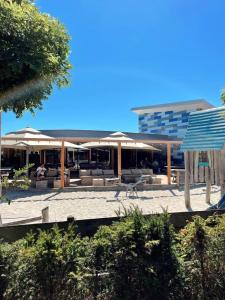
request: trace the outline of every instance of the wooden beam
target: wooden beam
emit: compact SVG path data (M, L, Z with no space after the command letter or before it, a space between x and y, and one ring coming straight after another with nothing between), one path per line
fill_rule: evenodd
M210 200L211 186L210 170L210 167L206 167L205 169L206 187L206 203L209 204L210 204Z
M64 188L64 177L65 165L64 167L65 159L65 150L64 141L62 141L60 157L61 169L61 188Z
M185 199L185 205L187 209L190 209L190 180L189 163L189 153L187 152L184 153L185 163L185 183L184 187Z
M194 182L197 183L199 182L199 153L200 152L196 151L194 153L195 158L194 156Z
M56 142L60 142L65 141L77 143L78 142L82 143L89 142L93 142L93 141L101 143L102 141L102 139L96 138L85 138L75 137L77 138L71 137L63 138L63 137L51 139L45 138L35 139L37 138L21 138L3 137L2 139L3 141L7 141L14 140L18 142L22 140L23 141L47 141L52 142L52 141ZM160 140L142 139L136 139L132 140L129 140L129 143L137 143L137 142L149 144L168 144L172 145L174 144L178 145L182 144L182 140ZM114 139L111 140L107 139L107 142L120 142L118 139L118 141Z
M122 159L121 154L122 156L122 151L121 142L118 142L118 176L121 180L122 174Z
M193 184L194 182L194 155L193 151L190 151L189 156L189 158L190 162L189 160L190 170L190 184Z
M210 200L211 188L212 179L211 176L212 178L213 164L213 157L210 152L211 151L207 151L207 155L209 164L208 168L207 166L205 170L206 186L206 203L209 204L210 204Z
M167 144L167 173L168 185L172 184L171 183L171 144Z
M214 150L214 162L215 178L215 185L220 186L220 181L219 177L220 179L219 170L220 170L219 165L219 151Z

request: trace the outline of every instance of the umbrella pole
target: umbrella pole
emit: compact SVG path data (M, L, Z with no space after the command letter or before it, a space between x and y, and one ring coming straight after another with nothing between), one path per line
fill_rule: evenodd
M29 170L28 172L29 162L29 150L27 147L26 152L26 167L27 171L26 172L28 177Z
M121 181L122 174L122 170L121 165L122 161L121 157L122 151L121 146L121 142L118 142L118 176Z
M26 168L28 168L29 162L29 151L30 150L26 149Z
M64 179L64 173L65 169L64 165L65 159L65 152L64 141L62 141L61 152L60 158L61 168L61 188L63 189L65 184Z

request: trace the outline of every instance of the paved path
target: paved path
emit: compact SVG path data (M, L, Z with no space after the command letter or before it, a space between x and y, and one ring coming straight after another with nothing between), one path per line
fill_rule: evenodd
M102 192L98 191L92 192L75 191L61 192L54 191L50 192L43 192L23 191L15 193L11 193L9 196L12 201L10 205L3 203L0 204L0 212L3 224L16 220L29 218L39 216L41 211L44 207L49 206L50 217L50 221L63 221L67 219L67 216L73 216L77 219L82 219L108 217L115 216L118 210L133 205L137 206L146 214L158 212L162 212L162 208L166 209L170 212L175 212L186 211L184 203L184 190L172 189L174 190L148 191L144 191L138 192L139 196L139 199L130 198L126 199L125 192L121 192L118 198L115 198L115 192L110 191ZM191 190L191 204L192 210L205 210L208 206L205 202L205 188L199 187ZM211 197L211 202L216 203L220 197L220 193L218 187L213 187Z

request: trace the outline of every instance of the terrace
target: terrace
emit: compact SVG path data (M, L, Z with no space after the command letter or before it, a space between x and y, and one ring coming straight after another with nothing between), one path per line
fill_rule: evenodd
M20 167L29 163L34 163L36 167L41 164L45 164L48 172L47 176L51 183L51 187L59 187L63 188L68 185L97 186L107 187L117 185L122 182L128 183L137 181L142 175L146 178L145 182L147 185L162 184L171 184L171 146L179 147L181 140L162 135L155 135L145 134L97 131L59 131L38 131L31 128L25 129L8 134L2 138L3 156L3 167L13 168ZM50 185L43 181L37 186L41 187L46 187ZM37 181L34 177L34 169L30 174L33 182ZM49 177L56 177L53 181ZM163 176L163 168L166 172Z

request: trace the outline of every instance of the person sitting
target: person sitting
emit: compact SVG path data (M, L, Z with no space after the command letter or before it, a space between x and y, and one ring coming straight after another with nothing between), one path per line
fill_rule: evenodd
M47 169L46 169L44 164L41 164L37 169L36 171L37 179L41 180L42 179L45 177L46 177L46 175Z

